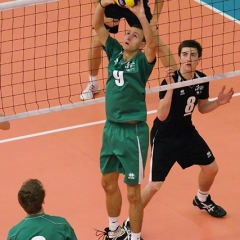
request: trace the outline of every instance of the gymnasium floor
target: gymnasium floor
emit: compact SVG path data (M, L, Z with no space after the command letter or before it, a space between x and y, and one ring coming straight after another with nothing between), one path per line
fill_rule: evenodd
M22 183L29 178L36 178L42 181L46 190L46 196L44 208L47 214L65 217L74 228L79 240L96 240L94 228L102 230L108 225L108 219L106 214L104 193L100 184L101 175L99 169L99 153L101 145L101 136L105 118L104 103L101 103L84 107L11 121L11 129L7 131L1 131L0 147L1 151L0 184L0 240L6 239L8 230L26 216L17 201L17 193ZM240 113L239 109L240 99L240 86L239 77L235 77L211 82L210 98L216 98L223 85L227 85L227 90L232 86L236 92L230 103L206 115L202 115L196 110L192 117L196 127L212 149L220 169L210 193L215 202L225 208L228 214L224 219L211 218L208 214L193 207L192 201L197 191L197 179L199 167L195 166L183 171L179 166L175 165L159 193L155 196L145 210L142 233L142 237L147 240L240 240L240 210L239 205L240 193L239 189L240 181L239 175L240 163L239 159ZM148 122L150 128L156 115L156 109L158 102L158 93L147 94ZM123 198L121 221L125 220L128 215L127 211L126 190L121 177L120 182ZM149 159L148 159L145 178L143 186L147 183L149 171Z

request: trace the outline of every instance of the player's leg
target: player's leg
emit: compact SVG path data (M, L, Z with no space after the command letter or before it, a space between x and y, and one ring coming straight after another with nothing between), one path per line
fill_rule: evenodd
M218 167L215 161L208 165L200 165L201 169L199 174L198 181L199 185L197 193L193 201L193 205L199 208L200 209L206 210L211 216L219 218L223 217L226 215L226 211L221 207L213 202L209 193L209 191L213 183L218 171Z
M107 236L106 239L112 239L125 240L127 236L127 234L123 228L119 225L119 218L121 211L122 202L122 198L120 190L118 184L119 173L115 172L111 172L113 173L103 174L102 177L102 181L101 181L103 189L104 189L106 197L106 203L107 211L109 218L109 227L105 228L105 232L99 231L96 232L96 236L102 237Z
M218 166L215 160L211 164L207 165L200 165L201 168L198 179L199 187L200 191L204 192L208 192L210 189L218 172Z
M133 240L138 239L143 239L140 237L141 231L143 213L143 209L141 197L141 188L140 184L142 183L144 176L144 171L146 163L148 151L149 141L149 130L148 125L144 122L140 122L136 124L122 124L123 133L119 134L121 137L117 143L117 144L121 150L120 158L124 169L125 174L124 181L127 185L127 189L129 205L129 217L128 221L124 221L123 226L125 230L128 234L129 239Z
M175 162L176 162L173 149L171 148L173 144L172 144L170 140L168 142L167 138L162 139L164 138L161 136L160 137L157 130L154 126L151 130L150 137L151 149L152 149L150 161L150 167L149 182L144 187L141 191L143 206L145 208L152 198L160 189L167 176Z
M89 77L89 81L86 88L80 96L81 99L84 100L88 100L93 98L93 95L99 92L99 88L97 79L99 68L101 63L102 49L102 45L94 29L92 29L92 36L91 45L88 54L88 61Z
M92 81L94 77L97 78L98 73L101 62L102 50L102 45L94 29L92 29L92 37L91 46L88 55L88 67L90 75L90 81Z
M160 189L163 183L164 182L152 182L150 181L146 184L148 185L145 185L141 191L141 195L142 199L143 208L145 208L153 197Z
M106 239L117 239L121 240L126 238L127 234L124 229L120 226L119 222L119 218L121 210L122 202L122 198L118 183L119 173L122 173L121 168L122 170L122 164L112 152L113 145L109 139L113 140L118 137L115 131L116 128L115 125L108 121L106 121L103 132L102 141L102 146L100 154L100 166L102 177L101 183L105 193L106 199L106 203L107 211L109 218L109 227L105 228L105 232L97 231L96 235L99 236L103 235L107 236Z
M161 39L158 32L158 28L157 30L156 28L155 33L157 44L157 54L159 57L164 67L169 67L173 68L174 71L178 69L178 67L174 57L169 47L165 44L164 43ZM152 27L152 28L154 32L154 27Z
M139 184L137 185L127 185L127 193L129 204L129 217L131 224L131 240L140 239L142 225L143 215L143 207L141 197L141 185Z
M150 25L155 35L157 46L157 54L159 57L164 67L171 67L175 70L177 70L177 65L172 53L169 47L165 44L164 43L160 37L158 30L160 27L161 29L161 25L158 24L159 18L161 14L163 8L164 2L164 0L160 1L155 1L153 12L153 15L150 21ZM150 20L149 8L148 10L146 5L145 10L146 15Z
M118 181L119 173L115 172L111 173L102 175L102 178L101 183L103 188L105 192L106 198L106 204L107 208L108 216L114 218L118 218L120 215L122 203L122 198L118 183ZM119 224L113 229L110 223L109 229L112 231L115 230L118 226Z
M198 179L199 185L198 189L197 194L193 200L193 205L199 208L199 209L203 209L207 211L211 216L216 217L222 217L226 215L226 211L221 207L217 205L212 201L209 191L214 181L216 175L218 171L218 167L215 161L215 159L208 145L195 129L190 133L187 143L185 140L184 148L182 148L182 153L180 165L184 168L189 167L193 165L199 165L201 169L199 175Z
M99 92L98 78L98 74L101 62L102 54L102 45L94 29L92 31L92 36L91 45L88 54L88 60L89 80L88 85L80 96L81 100L88 100L93 98L95 94ZM121 19L121 11L116 11L114 6L118 4L113 4L115 5L108 5L105 10L105 16L106 16L104 19L105 27L110 31L108 32L116 34L118 31L119 19ZM106 14L110 13L111 17L108 17Z

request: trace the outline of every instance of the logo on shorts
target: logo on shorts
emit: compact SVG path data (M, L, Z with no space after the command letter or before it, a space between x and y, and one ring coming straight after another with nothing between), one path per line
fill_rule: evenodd
M128 178L129 179L130 179L134 180L135 178L135 177L134 173L129 173Z
M209 159L212 155L210 151L207 152L207 156Z

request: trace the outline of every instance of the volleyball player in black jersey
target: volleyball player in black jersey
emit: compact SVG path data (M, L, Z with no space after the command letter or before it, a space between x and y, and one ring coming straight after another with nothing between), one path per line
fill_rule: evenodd
M215 204L211 199L209 192L218 171L218 166L210 149L204 140L199 134L192 123L192 114L196 105L200 113L208 113L225 104L230 101L234 93L232 88L227 92L225 92L225 85L221 90L216 100L209 101L209 82L159 92L160 99L157 111L157 116L153 124L151 131L151 142L152 152L149 182L141 191L144 208L159 189L164 181L175 162L177 162L184 169L194 165L200 165L200 171L198 179L199 188L197 194L193 200L193 205L208 212L211 216L219 218L226 215L226 211L221 207ZM174 72L171 68L167 68L167 75L161 84L164 85L181 81L187 81L194 78L200 78L205 76L205 74L196 70L197 65L201 59L202 53L202 47L196 40L186 40L179 45L178 52L180 63L180 69Z

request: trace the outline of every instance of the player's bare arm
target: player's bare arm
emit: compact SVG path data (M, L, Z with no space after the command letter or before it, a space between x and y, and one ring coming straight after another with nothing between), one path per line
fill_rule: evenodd
M145 54L148 62L151 63L153 62L156 57L156 44L154 34L146 17L145 12L143 5L143 1L141 0L138 4L131 8L129 8L138 18L141 24L146 41Z
M225 104L229 103L234 93L233 88L229 88L231 89L229 91L225 93L225 91L226 87L224 85L223 87L219 94L217 99L213 101L209 101L209 99L201 100L199 98L198 103L198 108L199 112L203 114L206 113L210 112L214 110L218 107Z
M94 14L93 26L103 46L105 46L106 42L108 38L109 34L108 30L105 28L104 23L104 13L106 6L110 5L111 4L115 4L114 0L101 0L97 6L96 7Z
M162 121L166 120L166 119L168 116L170 111L172 99L173 89L169 89L166 94L164 98L160 100L158 106L157 111L157 115L159 120ZM166 74L165 79L168 84L170 84L174 83L174 81L172 77L174 74L174 70L171 68L166 68Z

